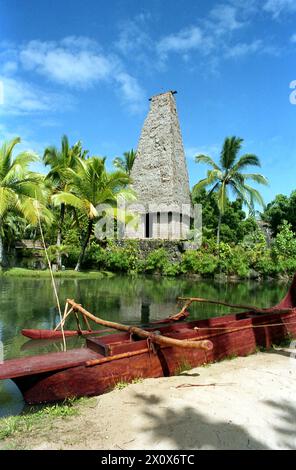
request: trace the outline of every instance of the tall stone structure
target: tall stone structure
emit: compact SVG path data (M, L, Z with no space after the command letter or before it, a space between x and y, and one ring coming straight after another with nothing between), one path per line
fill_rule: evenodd
M129 227L126 232L126 238L179 239L186 239L190 226L190 195L189 182L184 151L174 95L175 92L170 91L151 97L150 102L150 110L144 124L137 151L137 155L131 175L133 188L137 195L137 203L134 207L134 211L138 214L138 221L135 227Z

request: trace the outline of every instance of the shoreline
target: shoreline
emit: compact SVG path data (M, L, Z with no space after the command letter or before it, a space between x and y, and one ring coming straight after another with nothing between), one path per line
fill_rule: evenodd
M158 273L139 273L117 272L93 270L87 270L77 271L69 269L66 269L62 271L54 271L54 277L57 278L70 279L74 278L97 279L120 276L133 277L141 278L142 276L146 277L176 280L178 279L182 280L203 281L211 281L217 283L226 283L255 282L259 283L264 282L271 282L288 283L294 278L288 275L275 277L270 276L257 278L247 277L245 278L233 275L228 275L224 274L211 277L206 277L196 274L185 274L173 276L169 276ZM7 269L0 269L0 277L21 278L50 278L50 271L47 269L43 270L39 270L23 268L11 268Z
M270 352L262 352L246 357L241 357L212 364L206 367L197 367L178 376L144 380L133 384L125 385L101 396L90 398L77 403L77 414L46 418L22 431L0 440L0 449L34 449L38 450L63 449L102 449L109 450L160 449L164 450L171 449L296 449L296 359L286 356L283 351L277 350Z

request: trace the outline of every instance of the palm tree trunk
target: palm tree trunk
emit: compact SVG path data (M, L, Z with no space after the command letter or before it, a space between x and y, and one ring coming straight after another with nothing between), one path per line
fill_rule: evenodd
M217 230L217 242L218 250L219 252L220 242L220 238L221 226L222 214L220 208L219 211L218 225Z
M60 248L62 243L62 239L63 225L65 213L65 204L62 203L61 205L60 214L60 219L58 227L57 240L56 244L58 248ZM57 256L56 263L57 261L58 270L61 270L62 266L62 257L60 251L57 252Z
M75 271L79 271L84 258L85 252L86 249L91 235L92 233L93 224L93 220L89 220L87 232L85 240L83 244L81 252L78 259L77 264L75 268Z
M4 242L1 233L1 218L0 221L0 271L1 269L1 268L5 267L6 263L6 258L5 253Z

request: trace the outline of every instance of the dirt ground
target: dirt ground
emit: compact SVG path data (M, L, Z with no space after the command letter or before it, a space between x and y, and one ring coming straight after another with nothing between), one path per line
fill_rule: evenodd
M247 357L220 362L207 367L196 368L179 376L159 379L148 379L140 383L132 384L121 390L116 390L94 399L82 406L78 416L56 419L52 425L34 433L19 434L6 440L4 444L17 448L38 449L184 449L296 449L296 360L283 352L278 351L270 353L261 353Z

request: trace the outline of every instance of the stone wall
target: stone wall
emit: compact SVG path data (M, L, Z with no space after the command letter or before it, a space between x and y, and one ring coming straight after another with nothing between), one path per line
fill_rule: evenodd
M173 263L181 261L181 255L185 250L183 241L169 240L158 240L150 239L144 240L134 240L135 245L139 254L139 258L144 260L152 252L158 249L163 248L166 252L168 256L168 260ZM123 248L127 247L130 242L129 240L117 240L113 242L119 247Z

